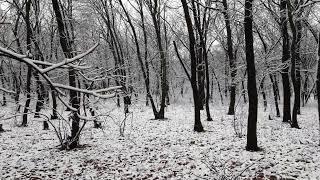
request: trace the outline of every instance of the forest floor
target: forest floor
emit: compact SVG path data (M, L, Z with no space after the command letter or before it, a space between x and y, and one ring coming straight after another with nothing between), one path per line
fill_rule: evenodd
M202 116L205 132L199 133L193 132L193 108L191 103L175 103L167 107L166 114L167 120L153 120L152 110L141 102L130 107L131 115L127 118L124 136L120 136L118 124L124 119L123 108L113 108L108 117L104 117L103 129L94 129L92 122L88 123L84 129L80 142L83 147L69 151L62 151L57 148L59 142L52 127L48 131L42 130L42 119L32 119L27 127L17 127L18 123L13 120L2 121L4 129L9 130L0 134L0 179L221 179L247 179L257 177L261 179L320 179L320 166L319 125L317 118L316 104L312 103L302 109L299 121L301 129L292 129L289 124L282 123L281 118L268 119L269 114L259 107L258 132L258 144L264 150L259 152L251 152L245 151L246 139L246 117L247 109L244 105L238 110L236 124L234 122L234 116L225 115L227 107L211 106L213 121L209 122L205 120L205 111ZM105 106L97 111L102 113L114 107L114 102L104 101ZM9 112L11 108L1 108L0 113Z

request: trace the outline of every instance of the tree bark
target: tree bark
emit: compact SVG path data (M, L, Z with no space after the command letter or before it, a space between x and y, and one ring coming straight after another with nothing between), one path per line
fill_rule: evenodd
M166 105L166 96L168 95L168 91L167 72L167 65L166 54L165 54L162 42L161 32L160 23L160 17L156 17L159 15L158 2L159 1L155 0L153 6L150 3L150 7L149 7L151 14L153 25L155 29L157 44L160 55L161 65L160 75L161 79L161 96L160 109L157 114L155 118L158 119L164 119L164 112Z
M319 32L318 45L318 60L317 75L316 83L317 89L316 87L317 97L317 101L318 105L317 110L318 108L318 112L319 126L320 124L320 95L319 97L320 91L320 34ZM320 134L320 129L319 132ZM320 140L319 143L320 145Z
M300 128L298 124L297 117L300 104L300 88L299 84L300 79L298 79L297 72L297 63L299 59L297 51L298 49L299 51L298 47L299 41L298 43L299 38L299 34L298 32L299 28L298 27L299 25L296 26L294 21L291 7L288 7L288 17L292 33L293 39L292 37L291 50L291 79L293 84L294 92L294 103L292 112L291 127L294 128ZM296 23L300 24L299 22Z
M69 34L66 27L65 20L61 12L60 7L58 0L52 0L52 4L58 26L58 28L60 39L60 44L66 58L71 58L74 56L74 52L72 48L73 44L73 42L70 38ZM73 149L74 148L78 146L79 142L79 133L78 133L80 129L80 119L78 115L79 111L80 103L78 95L77 97L77 92L73 90L70 90L70 98L71 106L78 110L72 112L71 121L72 119L71 136L71 142L67 148ZM75 71L73 68L69 68L69 85L73 87L76 87L76 76Z
M269 77L272 84L272 87L274 96L274 100L276 111L276 116L279 117L280 117L280 112L278 102L278 97L276 84L274 75L270 74Z
M20 126L27 126L28 122L28 115L31 98L31 82L32 70L31 66L28 66L27 74L26 91L27 94L26 99L27 97L25 104L23 114L22 125ZM30 21L30 16L31 0L27 0L26 3L26 8L25 6L26 13L25 17L26 22L27 36L27 47L28 55L31 55L31 35L32 31Z
M228 115L234 115L235 111L236 90L236 88L235 79L237 71L236 68L236 61L233 50L232 29L231 31L230 18L228 12L228 7L227 0L223 0L222 3L224 7L223 15L224 17L226 27L227 35L227 53L229 62L231 78L230 95L230 100L228 112Z
M193 29L192 21L189 12L188 6L186 0L181 0L181 1L183 8L189 36L189 47L191 62L191 74L190 81L193 92L194 107L195 119L194 127L194 131L199 132L203 132L204 130L201 121L200 112L201 104L199 94L199 88L197 82L197 61L195 49L195 45L196 43L194 34Z
M289 70L289 66L288 61L290 57L289 46L289 37L287 25L287 18L286 14L287 8L287 0L281 0L280 3L280 18L281 24L282 44L282 63L286 64L286 66L281 72L283 87L283 122L290 122L291 120L291 113L290 98L291 96L290 91Z
M252 12L253 0L246 0L245 3L245 16L244 20L245 36L245 48L246 54L247 70L248 82L247 84L249 100L249 112L248 116L247 137L247 141L246 150L251 151L256 151L260 150L257 144L257 121L258 103L258 99L256 83L256 78L255 61L254 57L253 38L253 32L252 28L253 20Z

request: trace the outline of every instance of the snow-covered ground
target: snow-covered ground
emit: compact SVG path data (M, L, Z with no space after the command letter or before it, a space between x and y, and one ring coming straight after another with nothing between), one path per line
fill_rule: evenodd
M2 121L4 128L9 131L0 134L0 179L149 179L217 179L225 177L227 179L236 178L243 179L256 177L274 179L286 178L291 179L320 179L320 167L319 125L315 102L302 109L302 113L299 117L300 129L293 129L287 124L282 123L280 119L268 120L269 113L263 113L263 109L259 108L258 131L259 146L264 150L260 152L245 152L246 139L245 135L246 119L245 113L238 113L237 128L240 133L240 122L243 122L243 134L241 138L235 134L233 116L226 116L226 107L211 106L214 122L205 122L205 112L203 112L203 124L206 132L202 133L193 132L193 109L191 103L178 103L170 105L167 109L166 114L167 120L152 120L153 116L150 107L146 107L140 102L130 107L131 114L126 122L125 136L121 138L117 124L124 118L122 107L112 111L110 117L104 119L103 130L94 128L91 122L87 124L81 137L82 147L71 151L61 151L55 147L59 144L52 127L47 131L42 130L42 122L37 119L30 122L28 127L16 127L13 120ZM115 104L105 101L107 105L100 108L100 112L106 111ZM243 108L242 112L246 112L246 108Z

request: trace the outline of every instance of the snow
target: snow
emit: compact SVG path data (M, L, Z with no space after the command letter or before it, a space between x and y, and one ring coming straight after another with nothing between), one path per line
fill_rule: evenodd
M318 128L318 118L314 101L302 110L302 115L298 117L301 129L293 129L287 124L282 123L280 117L269 121L267 112L263 112L263 108L259 108L258 131L258 145L264 149L259 152L251 152L245 151L246 139L245 135L246 117L240 114L238 120L243 123L243 137L236 137L233 126L233 116L226 116L227 107L222 107L214 104L211 108L214 121L210 122L205 121L205 111L202 115L203 123L206 132L202 133L193 132L193 104L177 102L169 106L166 111L167 120L151 120L153 116L150 107L145 107L142 102L136 102L129 108L132 113L127 117L124 138L120 136L118 124L124 119L123 108L114 108L116 103L111 100L99 100L98 111L101 115L114 109L108 117L101 116L100 120L104 120L103 129L93 129L93 123L89 122L86 126L80 140L82 145L79 149L68 151L61 151L55 147L59 144L52 127L47 131L42 130L42 119L33 119L27 127L17 127L13 120L2 121L5 130L10 130L0 134L0 179L28 179L32 178L55 179L202 179L237 178L241 179L257 177L263 177L277 179L283 178L294 179L320 179L320 158ZM1 108L0 114L4 114L11 109ZM240 113L247 111L245 106Z

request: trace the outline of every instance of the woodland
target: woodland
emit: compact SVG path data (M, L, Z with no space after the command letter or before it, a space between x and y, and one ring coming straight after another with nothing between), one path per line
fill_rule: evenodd
M220 179L320 179L320 0L41 0L0 0L0 179Z

